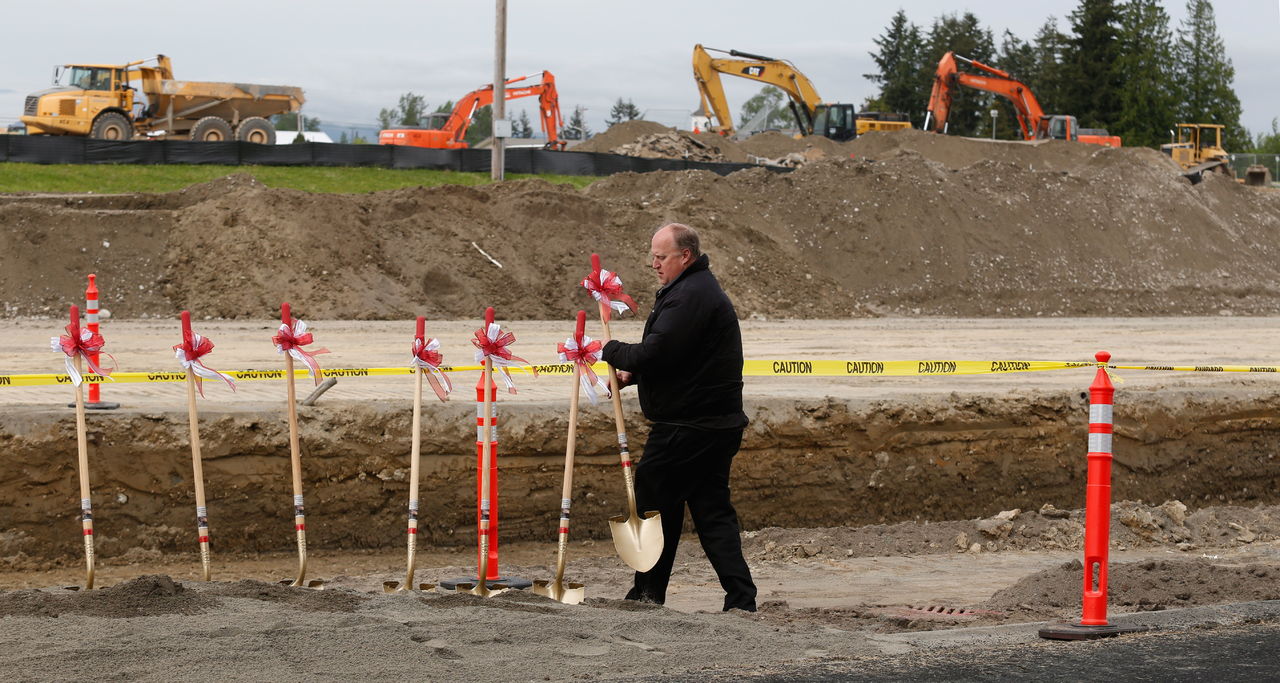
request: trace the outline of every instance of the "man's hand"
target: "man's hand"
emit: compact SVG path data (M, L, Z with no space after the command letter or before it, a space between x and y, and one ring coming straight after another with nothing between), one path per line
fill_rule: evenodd
M619 389L627 387L633 383L633 373L621 370L617 370L616 373Z

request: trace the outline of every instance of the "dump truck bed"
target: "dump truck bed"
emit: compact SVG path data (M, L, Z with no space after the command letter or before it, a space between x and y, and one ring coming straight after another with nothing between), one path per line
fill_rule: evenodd
M256 116L264 118L278 114L298 111L305 100L303 90L297 87L240 83L143 79L142 90L152 107L152 116L156 118L168 118L172 104L172 118L181 119L217 116L230 121Z

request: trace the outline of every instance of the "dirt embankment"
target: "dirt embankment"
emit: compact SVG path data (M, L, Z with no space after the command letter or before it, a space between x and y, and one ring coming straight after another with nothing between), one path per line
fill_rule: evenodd
M890 403L874 401L762 401L749 406L753 422L734 465L734 500L745 528L834 526L915 521L931 523L989 517L1000 510L1078 507L1086 486L1079 395L1038 395ZM1181 500L1194 509L1207 505L1277 503L1280 486L1274 451L1280 395L1262 392L1249 395L1174 390L1118 411L1113 493L1115 500ZM323 549L395 548L401 534L407 489L410 411L399 407L337 402L301 410L304 474L312 542ZM121 555L133 549L168 552L188 546L193 505L185 413L93 414L89 434L98 548L105 556ZM210 515L218 548L235 553L291 548L287 431L277 412L247 407L234 412L206 412L202 436ZM74 556L77 526L74 422L66 415L29 409L9 411L0 421L0 448L11 465L0 469L0 516L9 521L0 536L0 557L17 567L30 559ZM503 539L543 538L558 514L565 419L533 404L504 407L500 437L500 516ZM474 521L476 456L457 447L468 442L468 406L432 406L425 419L422 539L434 545L470 544ZM590 410L580 424L574 512L576 538L608 536L606 519L625 507L610 415ZM978 527L928 524L922 537L948 553L960 546L1018 547L1016 539L1037 538L1035 548L1066 548L1078 544L1079 521L1065 520L1026 531L1021 520L991 534ZM842 552L854 544L807 540L798 545L830 546ZM867 552L913 552L907 549L867 547ZM1186 543L1206 543L1188 531ZM1129 527L1151 526L1140 518Z
M270 317L282 299L310 318L470 318L489 304L499 306L509 318L565 319L580 302L577 285L594 251L621 274L630 292L646 308L657 285L643 263L651 230L673 219L699 227L714 268L743 317L838 317L888 314L978 316L1273 314L1280 310L1280 195L1255 191L1213 176L1193 187L1158 153L1144 149L1105 149L1056 141L1034 146L974 141L908 131L864 136L849 145L856 157L822 161L782 175L756 168L721 177L703 171L613 175L581 191L534 180L492 186L419 188L360 195L318 195L266 188L244 174L165 195L0 198L0 296L6 316L52 314L80 296L86 271L100 274L105 306L119 316L171 315L186 307L214 317Z

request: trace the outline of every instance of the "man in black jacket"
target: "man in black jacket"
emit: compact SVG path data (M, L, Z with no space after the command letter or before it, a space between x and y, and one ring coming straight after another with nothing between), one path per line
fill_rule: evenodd
M603 359L617 369L620 385L637 384L642 412L653 424L635 475L637 502L640 509L660 511L665 545L657 564L649 572L637 572L627 599L664 603L687 503L700 541L726 592L724 608L755 611L756 589L742 553L738 520L730 500L729 469L748 421L742 407L742 342L736 311L709 269L707 256L701 254L697 232L687 226L673 222L660 228L652 238L651 264L661 284L639 344L611 341L603 348Z

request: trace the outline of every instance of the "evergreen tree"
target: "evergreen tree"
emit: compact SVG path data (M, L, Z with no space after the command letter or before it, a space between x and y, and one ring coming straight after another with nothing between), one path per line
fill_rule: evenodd
M533 131L527 111L521 110L519 116L513 119L513 137L525 139L533 137Z
M945 14L933 21L927 38L921 67L918 72L916 90L921 93L920 98L926 105L931 91L937 64L947 51L990 65L995 57L994 39L990 29L983 29L975 15L967 11L964 15ZM989 112L993 98L991 94L967 88L953 89L953 101L948 121L948 130L951 134L971 136L990 133L990 119Z
M1031 75L1035 74L1038 69L1038 54L1035 45L1022 40L1006 29L1002 37L997 63L998 68L1007 72L1013 79L1024 83L1036 94L1039 89L1032 81ZM1016 118L1016 110L1011 102L1004 97L996 96L992 102L992 108L1000 112L996 120L997 131L995 136L1001 139L1023 139L1023 134Z
M1178 111L1179 122L1194 123L1217 123L1225 126L1223 144L1228 151L1243 150L1252 145L1248 133L1240 124L1241 105L1232 85L1235 74L1232 62L1226 55L1224 42L1217 32L1215 14L1210 0L1188 0L1186 18L1182 21L1174 52L1177 91L1181 104Z
M606 120L607 126L612 126L624 121L629 121L641 118L641 113L631 100L623 100L620 96L611 109L610 116Z
M562 137L573 140L584 140L591 136L591 132L585 121L585 107L579 106L575 106L565 127L566 132Z
M1131 0L1120 7L1120 45L1118 67L1124 78L1118 118L1108 130L1122 137L1124 146L1157 146L1168 141L1168 132L1173 126L1177 104L1174 81L1173 38L1169 25L1169 17L1156 0Z
M863 75L880 86L880 94L864 104L864 110L874 101L876 107L870 111L885 111L906 113L915 125L920 126L923 122L928 96L927 89L922 95L919 89L919 74L926 66L922 61L923 44L919 27L909 21L904 10L899 9L882 35L872 40L879 50L870 54L878 69L877 73Z
M1120 48L1119 13L1114 0L1081 0L1080 5L1070 16L1073 33L1063 62L1067 68L1064 91L1065 110L1057 113L1074 114L1082 127L1103 128L1117 124L1120 114L1120 92L1123 87L1123 80L1119 65Z
M1038 30L1032 42L1035 57L1030 68L1026 73L1018 72L1019 79L1031 88L1042 108L1047 113L1060 113L1066 111L1066 68L1064 61L1068 47L1069 38L1058 29L1057 19L1051 15Z

